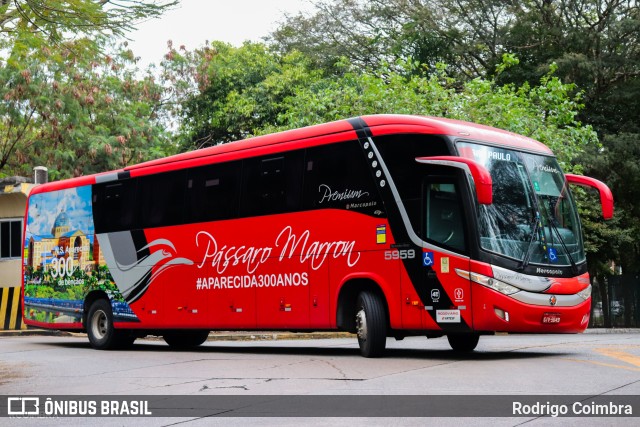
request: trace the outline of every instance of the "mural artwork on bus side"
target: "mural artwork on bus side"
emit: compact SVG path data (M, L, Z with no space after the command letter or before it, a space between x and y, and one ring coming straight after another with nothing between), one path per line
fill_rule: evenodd
M45 323L74 324L81 323L85 296L91 291L100 290L108 294L112 302L114 321L139 321L116 286L107 266L95 234L91 206L91 185L54 192L35 194L30 199L24 246L24 284L25 318Z

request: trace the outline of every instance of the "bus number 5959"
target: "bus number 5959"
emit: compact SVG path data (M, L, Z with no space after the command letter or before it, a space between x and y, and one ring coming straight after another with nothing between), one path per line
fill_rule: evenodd
M407 250L403 250L393 249L394 250L385 251L385 260L395 260L414 259L416 255L415 250L411 249Z

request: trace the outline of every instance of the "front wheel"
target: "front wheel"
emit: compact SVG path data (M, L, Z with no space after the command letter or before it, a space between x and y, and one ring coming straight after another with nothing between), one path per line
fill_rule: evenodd
M386 312L384 304L379 296L368 291L362 291L357 298L356 313L356 329L361 355L368 358L379 357L384 353L386 344L386 333L387 329Z
M177 349L187 349L196 347L204 343L207 339L209 334L209 330L182 330L180 331L175 331L169 332L163 335L163 338L170 347Z
M453 334L447 335L448 340L451 347L454 351L465 352L469 352L473 351L476 347L479 341L479 334L475 333L463 333L461 334Z

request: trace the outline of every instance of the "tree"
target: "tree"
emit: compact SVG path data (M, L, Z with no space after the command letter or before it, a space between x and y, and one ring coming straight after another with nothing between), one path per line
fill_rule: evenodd
M168 79L198 82L183 100L181 113L184 117L182 132L186 142L198 146L203 143L216 144L249 136L310 125L364 114L387 113L421 114L457 118L495 126L533 137L549 145L570 170L573 158L587 145L598 145L594 130L577 122L576 116L582 105L573 85L564 84L553 74L555 68L542 78L538 86L499 84L496 79L475 79L462 84L447 75L446 66L440 65L431 70L422 71L423 64L403 61L368 72L345 61L338 63L331 74L320 74L303 55L296 53L280 56L261 44L246 44L239 49L215 43L211 47L181 54L173 51L171 61L165 64L165 71L169 77L176 65L180 76L185 73L193 78L172 78ZM499 75L518 63L516 58L506 55L497 70Z
M606 326L611 326L611 320L608 310L610 299L607 284L612 274L608 264L613 259L621 268L625 278L633 278L633 281L621 281L625 307L625 324L630 325L634 299L632 288L636 283L636 279L640 274L640 268L637 262L640 249L636 236L640 233L640 208L637 201L640 196L640 172L638 162L640 151L636 134L606 135L602 148L596 149L590 148L581 155L579 161L585 165L585 172L591 175L607 177L607 182L614 194L616 205L616 214L612 224L603 224L593 212L597 202L592 199L583 201L581 212L587 242L588 258L591 276L598 278L599 290L602 303Z
M286 99L279 127L266 127L265 131L301 126L363 114L392 113L427 115L460 119L493 126L529 136L546 144L554 150L566 169L572 169L572 161L587 145L598 145L597 136L591 127L582 125L575 117L582 106L579 96L574 94L574 85L563 84L553 73L553 69L542 78L538 86L499 85L495 79L478 78L461 84L447 75L446 66L440 65L426 76L410 69L423 66L417 63L400 63L395 65L406 70L398 72L388 69L380 69L371 74L351 70L336 78L320 80L309 86L297 88L296 96ZM517 59L505 55L505 62L499 68L499 72L517 64Z
M0 32L3 36L0 47L14 46L20 48L42 48L54 44L62 44L67 41L75 40L78 36L82 38L89 37L89 41L98 45L104 41L103 37L123 36L129 31L135 28L135 24L142 20L158 17L169 8L174 6L179 2L174 0L149 0L145 1L131 0L114 1L110 0L0 0ZM24 42L26 46L15 46Z
M170 45L170 50L162 64L164 84L173 91L175 107L171 112L181 123L178 135L180 146L184 150L219 144L244 138L257 133L267 125L276 125L284 99L295 96L298 87L303 86L319 78L319 72L312 70L307 59L298 53L281 56L269 50L262 44L246 43L238 48L219 42L215 42L211 45L189 52L183 49L177 50Z
M598 99L620 83L626 85L639 77L640 47L640 8L636 0L528 0L524 1L478 0L317 0L314 14L290 16L271 36L271 42L280 52L301 51L320 64L331 66L341 57L347 57L352 64L377 67L383 62L393 63L398 59L412 59L431 66L438 62L448 62L454 74L469 79L491 75L506 53L515 54L521 61L520 67L502 75L503 80L520 83L537 81L553 62L558 64L558 75L568 82L575 83L586 92L587 100ZM627 117L636 113L635 108Z
M270 35L270 41L279 53L303 52L317 67L330 71L342 57L348 58L349 62L357 66L373 69L378 68L382 61L394 61L394 55L396 34L401 28L405 20L403 11L394 10L395 2L352 0L321 0L315 2L315 12L310 15L303 13L287 17L286 21Z
M511 81L522 81L540 74L540 70L552 62L558 63L558 73L564 80L577 84L585 93L586 107L581 117L597 128L600 133L639 132L637 118L640 113L640 108L636 100L640 92L640 7L636 0L564 0L556 2L534 0L514 3L516 20L506 34L504 49L514 53L523 59L523 67L510 75Z
M167 135L158 118L158 111L162 104L162 89L151 77L137 78L133 53L123 48L115 56L103 55L80 57L69 54L67 50L45 49L42 53L47 60L27 59L18 63L0 63L0 80L6 83L0 87L0 96L3 101L0 105L0 171L13 174L31 174L32 166L43 165L49 167L52 180L109 170L171 153Z
M158 87L150 77L138 79L135 73L135 57L125 48L115 48L107 42L109 36L121 36L140 19L155 17L176 2L101 1L83 0L64 1L52 0L0 0L0 79L0 174L31 174L30 168L42 163L51 169L51 178L56 179L110 169L159 155L160 145L166 141L156 116L161 100ZM108 49L116 49L111 55L102 52Z
M330 69L339 57L345 57L355 65L377 70L384 62L394 64L398 59L418 61L433 68L438 63L444 62L449 64L449 73L469 79L491 74L504 53L510 53L504 47L505 34L514 18L511 2L491 0L320 0L314 3L316 8L312 15L299 14L288 18L270 37L270 41L281 52L301 51L325 69Z
M418 61L432 67L438 62L449 63L449 73L463 80L492 76L504 54L515 54L520 60L520 66L501 74L500 81L521 84L537 82L552 64L558 65L557 74L564 82L576 84L584 93L586 107L581 113L582 120L593 125L601 134L623 132L640 133L640 104L636 101L640 95L640 7L637 0L537 0L515 1L493 0L319 0L314 14L290 16L271 36L271 42L281 52L301 51L328 70L343 56L355 65L377 69L385 62L394 63L397 59Z

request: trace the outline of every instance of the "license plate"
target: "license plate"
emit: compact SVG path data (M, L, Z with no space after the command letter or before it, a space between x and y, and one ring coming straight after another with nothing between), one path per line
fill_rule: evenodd
M560 314L556 313L544 313L543 317L542 318L542 323L545 324L556 324L560 323Z

